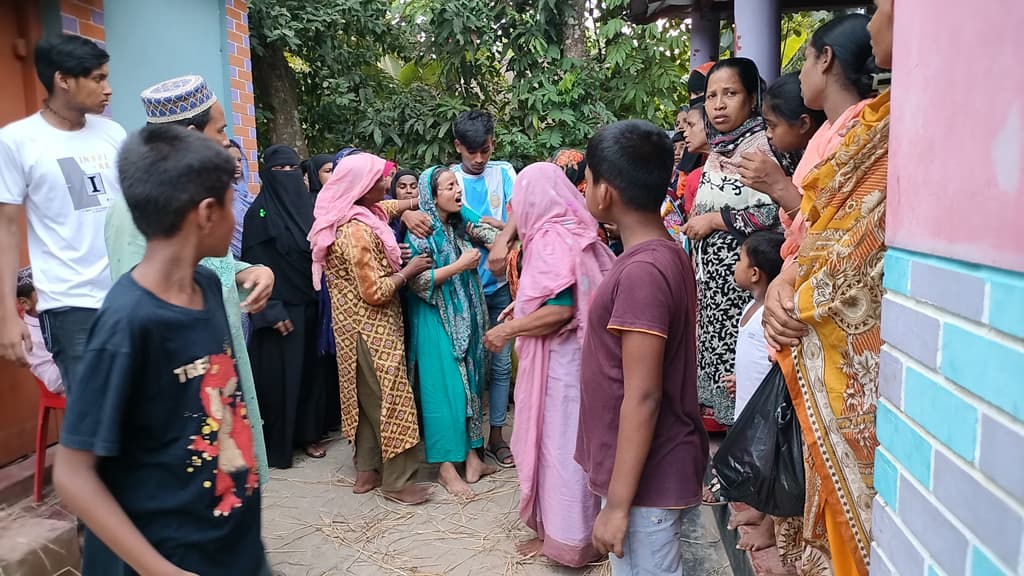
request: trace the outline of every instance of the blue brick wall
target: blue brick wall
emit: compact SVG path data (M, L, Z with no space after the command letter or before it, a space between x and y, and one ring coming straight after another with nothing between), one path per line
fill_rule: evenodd
M890 248L886 258L882 335L886 342L880 360L877 430L880 446L876 454L875 485L878 492L873 517L872 573L905 576L1007 576L1024 573L1024 275Z

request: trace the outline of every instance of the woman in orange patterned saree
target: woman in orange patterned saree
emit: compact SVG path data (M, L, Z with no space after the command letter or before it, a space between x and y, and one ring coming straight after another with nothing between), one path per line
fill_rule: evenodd
M767 341L782 350L777 355L802 426L807 482L801 575L868 575L871 534L875 432L880 332L890 100L888 91L869 103L834 155L811 171L804 181L801 209L808 228L797 256L798 265L790 267L769 290L764 319ZM878 9L869 26L877 64L889 68L891 61L892 0L876 0Z

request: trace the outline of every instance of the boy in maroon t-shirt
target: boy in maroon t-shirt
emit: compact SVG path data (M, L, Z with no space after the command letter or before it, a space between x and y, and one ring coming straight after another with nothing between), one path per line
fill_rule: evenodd
M664 228L659 210L672 174L673 148L665 132L646 121L624 121L603 128L591 139L587 151L588 208L599 221L615 223L620 231L625 250L595 293L582 352L580 421L575 458L587 473L591 489L605 500L593 531L593 544L601 554L611 553L612 574L681 575L680 536L683 509L700 504L703 477L708 461L708 440L700 418L696 378L696 287L691 261Z

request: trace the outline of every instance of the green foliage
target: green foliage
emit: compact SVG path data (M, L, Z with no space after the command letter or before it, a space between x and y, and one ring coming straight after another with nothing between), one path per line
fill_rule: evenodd
M597 127L621 118L642 118L670 128L678 103L685 101L689 54L688 35L678 20L638 27L625 21L629 0L586 0L587 13L578 19L585 28L586 56L580 60L563 55L564 27L574 2L559 0L255 0L249 1L253 49L259 51L268 41L282 44L299 85L299 113L311 152L331 152L349 144L377 152L415 169L454 159L452 123L461 111L483 107L496 115L498 156L519 166L545 157L560 146L584 146ZM257 93L258 122L262 128L267 114Z

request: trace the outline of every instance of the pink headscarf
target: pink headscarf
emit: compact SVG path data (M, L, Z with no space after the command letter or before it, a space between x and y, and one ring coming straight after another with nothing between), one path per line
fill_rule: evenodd
M394 272L401 268L401 253L394 233L388 225L387 217L379 206L367 208L356 204L384 175L386 160L366 152L345 156L335 168L329 180L318 195L314 211L314 223L308 236L312 253L312 271L314 287L319 291L324 266L329 248L335 241L338 227L353 220L361 222L370 227L383 244L386 257Z

